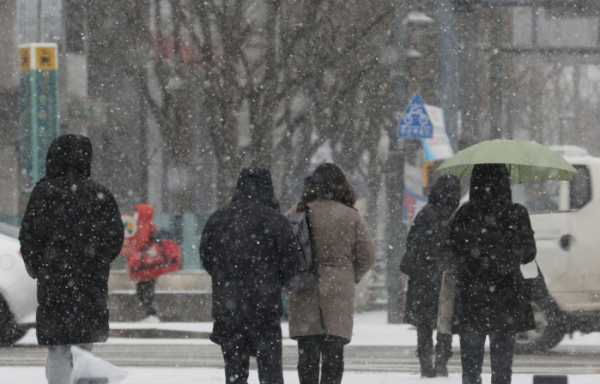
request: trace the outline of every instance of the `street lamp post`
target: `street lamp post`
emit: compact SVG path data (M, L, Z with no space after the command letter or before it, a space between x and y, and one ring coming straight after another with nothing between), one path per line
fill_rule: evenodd
M399 268L401 259L403 254L406 230L403 218L404 186L404 164L405 156L404 149L398 144L397 127L393 124L389 131L390 143L386 182L388 210L386 233L388 248L386 252L387 258L386 262L387 276L388 306L388 322L393 324L402 322L403 318L399 305L401 276ZM400 120L403 108L406 104L406 80L405 76L406 54L406 39L407 35L406 26L407 7L406 0L395 0L394 44L396 51L396 58L393 76L394 92L394 102L395 108L393 118L394 123Z

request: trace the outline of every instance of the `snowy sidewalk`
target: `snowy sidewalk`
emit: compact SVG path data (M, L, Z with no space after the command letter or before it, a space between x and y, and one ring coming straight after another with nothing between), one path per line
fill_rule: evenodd
M368 312L356 315L352 341L349 346L397 346L416 347L416 331L413 326L405 324L397 325L387 324L387 314L384 310L375 312ZM200 323L161 323L155 324L133 323L111 323L111 329L153 329L181 331L209 334L212 330L212 322L202 322ZM207 338L120 338L110 337L107 344L172 344L205 345L213 343ZM575 333L572 338L567 335L559 345L559 347L577 346L594 347L600 348L600 332L588 334ZM26 336L16 344L23 345L37 345L35 330L30 330ZM289 339L288 323L282 323L282 329L284 338L283 344L289 346L296 346L296 341ZM458 336L456 334L453 339L453 347L459 348Z
M349 347L363 347L355 350L371 347L407 347L406 353L410 354L410 358L389 362L390 358L374 361L382 368L372 372L360 372L364 367L358 363L358 369L351 370L352 354L348 354L348 369L344 375L344 384L461 384L460 374L453 374L448 378L440 378L423 380L418 375L410 373L383 371L389 364L404 365L404 372L416 372L418 367L413 348L416 347L416 331L411 325L391 325L386 322L386 311L365 313L356 315L353 339ZM560 345L565 361L555 356L526 356L517 361L516 372L537 372L570 371L580 373L597 372L600 368L591 370L586 366L582 368L574 365L575 362L596 367L594 354L584 357L589 350L600 349L600 332L587 335L576 334L572 339L567 336ZM126 361L120 362L130 375L122 384L183 384L192 383L221 384L225 382L224 371L219 368L200 367L196 368L171 368L180 362L173 356L175 362L167 368L129 367ZM178 351L192 348L184 345L197 345L217 350L215 345L205 338L184 339L180 338L109 338L104 354L111 349L118 349L119 353L136 346L155 345L141 348L159 348L163 351L154 356L152 351L147 351L150 358L159 358L165 349L174 348ZM0 383L16 384L45 383L43 362L38 355L39 360L31 367L0 367ZM167 323L151 324L129 323L111 323L111 329L155 329L208 334L212 331L212 323ZM600 384L600 374L592 375L575 374L569 376L569 384ZM209 357L221 364L221 359L218 353L208 354L204 351L183 352L186 359L195 358L194 352L200 361L206 362ZM298 384L297 371L289 363L284 374L286 383ZM513 384L533 384L532 374L520 373L513 375ZM18 344L25 345L37 345L34 329ZM284 345L296 347L296 342L290 339L287 324L283 323ZM257 371L252 370L249 383L258 384ZM490 384L490 374L484 374L483 384ZM354 356L354 363L363 362L361 356ZM489 358L485 359L484 370L489 369ZM455 352L459 346L456 336L454 340ZM459 364L455 355L453 372ZM111 360L112 353L102 357ZM570 347L578 353L570 354ZM23 353L30 353L25 348ZM578 356L582 351L584 355Z
M124 384L223 384L225 380L223 369L203 368L124 368L128 371L129 377L121 383ZM345 384L461 384L461 375L452 375L448 378L422 379L417 375L401 373L367 373L345 372L343 382ZM44 368L40 367L19 368L11 367L0 367L0 379L3 384L45 384ZM600 380L600 375L569 375L569 384L598 384ZM518 374L513 376L512 384L533 384L533 375ZM284 371L285 384L298 384L297 373L293 371ZM258 384L257 371L251 371L249 380L249 384ZM489 374L483 374L483 384L489 384L491 379Z

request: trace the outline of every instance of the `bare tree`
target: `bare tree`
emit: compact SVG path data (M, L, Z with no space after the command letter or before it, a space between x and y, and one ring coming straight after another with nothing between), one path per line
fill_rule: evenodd
M137 43L137 53L128 57L115 57L114 64L123 67L136 83L158 125L171 159L180 168L192 173L193 155L191 135L197 127L198 112L205 116L217 163L218 205L224 204L231 194L240 167L246 164L283 169L281 182L285 185L291 176L307 170L308 160L319 146L329 139L336 152L336 159L355 171L360 154L367 148L372 153L381 122L377 112L387 107L365 102L364 89L368 74L381 67L380 57L386 46L393 9L384 1L353 2L347 3L330 0L300 2L292 0L219 1L155 0L136 0L128 3L126 10L128 32ZM178 205L181 211L190 210L192 193L183 193ZM274 158L279 152L287 155ZM367 104L372 111L366 114ZM383 74L386 81L390 74Z

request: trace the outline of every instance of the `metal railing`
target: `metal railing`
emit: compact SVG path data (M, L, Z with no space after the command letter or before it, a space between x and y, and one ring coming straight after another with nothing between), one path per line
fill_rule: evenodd
M198 248L202 231L203 228L210 215L206 214L158 214L153 218L159 229L164 229L170 231L174 236L181 248L183 259L182 270L199 270L203 269L199 258L199 252ZM19 228L23 217L19 215L12 215L0 214L0 222ZM124 269L124 258L118 258L113 265L111 269Z

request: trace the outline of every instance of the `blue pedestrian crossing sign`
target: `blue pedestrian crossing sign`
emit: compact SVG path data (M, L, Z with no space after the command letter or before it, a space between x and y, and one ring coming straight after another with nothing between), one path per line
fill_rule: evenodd
M431 138L433 135L433 125L419 94L416 92L413 98L399 124L398 129L398 137L415 138Z

